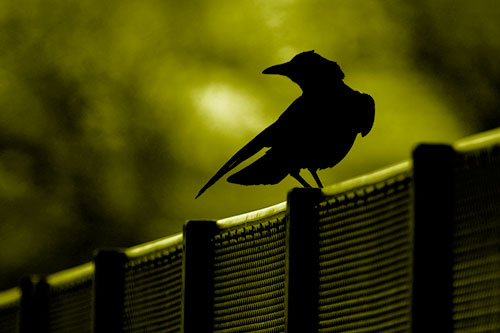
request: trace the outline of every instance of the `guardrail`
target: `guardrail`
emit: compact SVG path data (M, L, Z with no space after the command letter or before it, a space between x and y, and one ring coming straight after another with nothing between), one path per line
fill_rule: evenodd
M347 332L352 331L405 332L483 332L500 330L500 129L459 141L453 145L422 144L415 149L411 160L323 189L294 189L289 194L286 202L261 210L217 221L187 221L183 233L127 249L99 250L93 262L44 277L34 276L23 281L19 287L0 293L0 332L287 332Z

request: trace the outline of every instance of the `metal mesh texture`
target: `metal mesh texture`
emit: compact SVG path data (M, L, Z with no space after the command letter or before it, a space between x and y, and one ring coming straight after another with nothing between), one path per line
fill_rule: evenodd
M92 320L93 289L93 274L87 275L60 285L53 286L49 286L48 295L48 322L49 332L92 332L91 324Z
M411 218L411 205L410 194L411 178L408 171L390 176L384 181L327 197L319 206L319 273L318 326L320 332L409 332L411 323Z
M454 208L453 253L454 257L453 270L453 319L455 332L500 332L500 147L498 143L489 147L460 153L458 154L454 171L454 195L455 203Z
M283 212L269 219L222 231L214 237L214 323L213 332L284 332L285 260L285 213Z
M20 294L16 297L8 297L8 299L3 300L3 296L7 294L7 292L3 292L0 296L0 333L7 333L18 332L20 311Z
M133 259L126 263L124 277L124 332L180 332L181 327L182 265L182 244L177 244L168 248Z

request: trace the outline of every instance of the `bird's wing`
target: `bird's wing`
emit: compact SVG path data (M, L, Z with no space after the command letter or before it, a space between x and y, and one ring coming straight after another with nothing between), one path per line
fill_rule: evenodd
M360 122L360 132L364 138L371 130L373 126L374 122L375 112L375 104L373 99L370 95L361 93L358 99L358 109L361 117Z
M242 185L277 184L288 175L289 171L286 165L283 165L283 162L273 154L273 147L266 154L256 161L239 171L231 175L227 180L228 182Z
M249 158L258 152L265 147L270 147L272 144L272 132L277 123L274 123L268 127L237 152L229 161L225 163L209 181L203 187L199 192L196 197L197 199L207 189L227 173L237 166L242 162Z

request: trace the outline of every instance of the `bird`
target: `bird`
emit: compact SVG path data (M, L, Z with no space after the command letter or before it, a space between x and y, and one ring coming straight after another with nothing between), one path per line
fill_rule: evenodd
M221 178L240 164L264 149L269 148L259 159L227 178L228 182L242 185L277 184L289 175L296 179L303 187L312 187L300 174L301 169L308 169L319 188L324 187L316 171L335 166L348 154L358 134L364 137L372 130L375 117L375 102L370 95L354 90L344 83L345 75L338 64L321 56L313 50L297 54L290 61L267 68L261 73L279 75L287 77L301 88L302 93L281 115L277 120L262 131L232 156L198 192L196 199Z

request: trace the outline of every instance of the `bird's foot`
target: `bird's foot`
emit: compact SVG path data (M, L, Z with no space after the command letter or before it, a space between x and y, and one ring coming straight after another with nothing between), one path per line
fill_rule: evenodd
M319 188L323 188L323 185L315 169L308 169L311 174L313 177Z
M299 175L301 174L297 173L292 174L290 175L295 178L303 187L307 188L311 188L312 186L306 182L304 178Z

